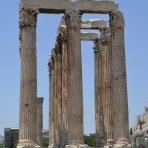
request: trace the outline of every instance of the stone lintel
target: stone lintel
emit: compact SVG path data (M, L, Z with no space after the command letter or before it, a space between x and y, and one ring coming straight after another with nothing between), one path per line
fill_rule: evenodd
M119 6L114 1L106 0L41 0L20 0L20 8L27 8L38 9L40 13L64 13L66 9L80 10L81 13L98 13L107 14L116 10L118 10Z
M99 34L94 32L94 33L87 32L83 32L82 34L81 32L81 40L86 41L93 41L98 38L99 38Z
M102 19L91 19L87 20L82 20L81 23L81 29L97 29L107 26L108 20ZM65 21L63 16L62 19L60 23L61 28L62 27L66 27Z
M81 29L99 29L101 27L107 26L107 22L109 21L102 19L91 19L87 20L82 20L81 27Z

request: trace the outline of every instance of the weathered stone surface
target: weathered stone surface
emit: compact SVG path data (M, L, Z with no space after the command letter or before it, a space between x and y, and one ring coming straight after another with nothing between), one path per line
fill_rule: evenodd
M55 67L55 61L54 56L54 52L53 50L55 49L52 49L52 52L48 60L49 72L49 87L50 85L49 90L49 130L51 133L49 136L49 147L52 147L54 144L54 100L53 102L54 96L54 83Z
M101 35L102 53L102 71L101 69L102 73L101 94L103 95L101 95L103 102L103 106L104 124L106 138L105 140L106 142L106 146L110 146L113 145L114 140L113 139L113 109L112 98L113 100L112 93L112 71L111 67L112 59L111 42L110 30L106 27L103 27L101 30Z
M37 97L37 144L42 148L42 143L43 135L42 130L43 132L43 102L44 98L42 97Z
M98 33L92 33L88 32L84 32L82 33L81 34L81 40L89 41L93 41L98 38L99 38L99 37Z
M103 147L105 142L105 134L104 123L103 106L102 87L101 89L102 85L102 44L100 38L96 40L95 39L94 46L95 44L94 49L94 55L95 71L95 110L96 126L96 147Z
M107 26L107 22L109 21L102 19L90 19L88 20L81 20L81 29L99 29L100 27ZM60 23L60 26L66 27L65 21L63 16Z
M55 121L56 127L54 128L56 128L55 132L56 138L55 136L56 140L55 138L57 146L57 147L61 147L62 139L62 44L61 35L59 34L56 39L55 50L55 55L56 59L55 64L55 82L56 88L55 86L56 95L55 93L56 105L56 116L55 120L56 122Z
M68 97L68 86L69 88L67 79L68 71L67 67L68 61L68 55L67 40L67 28L65 27L60 27L59 32L61 34L62 46L62 141L61 145L64 147L67 143L68 129L67 116L68 112L67 114L68 105L67 107L68 103L67 101Z
M113 82L113 93L114 113L114 135L115 143L117 140L118 145L123 145L128 144L129 133L128 112L128 106L127 89L126 70L125 56L125 52L124 33L124 18L122 13L118 11L111 14L110 15L110 25L111 29L112 49L112 66L113 74L112 72Z
M68 85L66 93L67 92L68 93L67 96L66 101L67 99L67 130L68 128L67 135L67 145L75 145L84 144L83 133L84 135L83 128L83 103L82 84L82 72L81 53L80 32L81 20L81 16L79 12L80 11L72 10L74 11L68 10L65 13L65 18L67 29L67 53L67 57L66 70L67 68L66 80Z
M80 10L80 12L85 13L109 13L113 11L118 10L118 3L117 5L114 1L104 0L78 0L74 1L70 0L36 0L20 0L20 7L23 8L30 8L37 9L42 13L63 13L68 9L76 10Z
M20 47L21 67L21 72L20 101L20 109L19 130L20 128L19 135L19 142L18 147L25 147L23 148L30 147L39 147L35 144L37 143L37 73L36 44L36 19L37 13L35 10L31 9L21 9L20 12L20 20L19 24L20 30Z
M107 22L109 21L102 19L91 19L87 20L82 20L81 25L81 29L98 29L103 26L107 26Z

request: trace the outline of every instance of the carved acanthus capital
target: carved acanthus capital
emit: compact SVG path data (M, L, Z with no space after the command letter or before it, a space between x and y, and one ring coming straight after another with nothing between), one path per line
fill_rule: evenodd
M94 47L93 48L95 53L98 52L98 39L97 39L95 40L94 41Z
M63 41L66 42L67 40L67 30L66 26L64 27L65 26L60 26L59 29L59 34L61 35L62 43Z
M58 34L56 38L55 48L55 52L58 53L62 53L62 38L61 34Z
M51 72L53 69L55 64L55 60L54 57L55 59L54 55L50 55L48 61L49 71Z
M103 45L111 44L111 32L109 27L102 27L100 28L101 36L100 40L101 40Z
M32 27L36 27L37 18L38 10L33 9L29 8L26 9L22 8L20 10L20 16L19 20L20 18L19 23L20 29L22 29L22 28L27 26Z
M101 38L96 39L94 41L94 45L93 50L94 48L94 53L96 53L101 50L102 42L101 43Z
M67 27L71 26L80 25L81 23L81 14L78 10L74 10L69 9L65 10L65 19Z
M115 11L115 12L110 13L110 25L111 29L117 29L124 28L125 24L123 13L119 11Z

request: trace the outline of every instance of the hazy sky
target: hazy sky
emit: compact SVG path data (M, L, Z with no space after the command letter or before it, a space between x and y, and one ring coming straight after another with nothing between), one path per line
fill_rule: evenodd
M135 115L140 114L144 111L144 106L148 104L148 36L148 15L148 0L119 0L120 8L125 16L126 25L125 30L126 52L127 74L128 88L129 108L129 112L130 124L131 126L134 122ZM18 127L19 108L19 104L20 64L19 50L18 29L18 0L1 0L0 5L0 134L4 135L3 134L3 129L9 127ZM42 15L44 14L38 16L37 33L37 45L38 67L38 96L44 96L44 128L48 128L48 69L47 65L48 57L50 51L53 47L58 24L62 15ZM86 134L90 133L95 132L94 107L94 67L93 46L93 42L82 42L82 52L83 74L84 117L84 125ZM88 15L84 14L83 18L106 18L108 15Z

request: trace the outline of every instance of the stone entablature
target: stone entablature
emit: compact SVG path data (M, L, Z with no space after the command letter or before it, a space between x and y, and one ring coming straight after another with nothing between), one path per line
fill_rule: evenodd
M23 8L30 8L39 10L40 13L64 13L66 9L77 10L78 10L82 13L105 13L107 14L113 11L115 11L119 9L119 8L118 4L113 1L107 0L98 0L100 1L94 0L78 0L74 1L70 0L42 0L42 2L39 0L20 0L20 7Z

